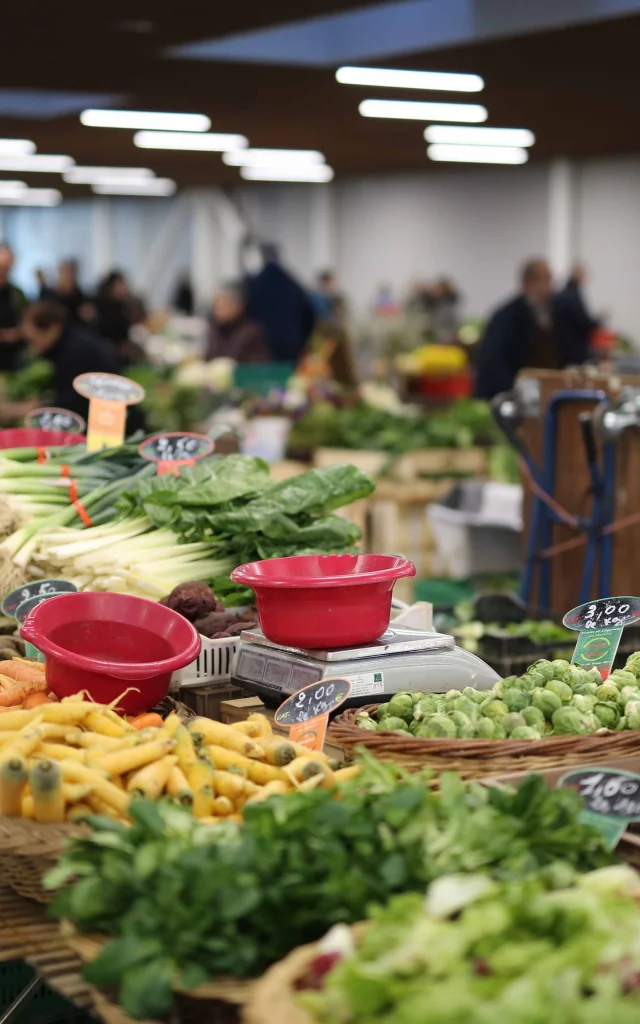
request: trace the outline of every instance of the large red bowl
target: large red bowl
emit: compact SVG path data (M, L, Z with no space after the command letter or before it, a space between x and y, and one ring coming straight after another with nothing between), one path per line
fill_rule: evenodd
M250 587L254 590L262 630L269 640L282 645L314 649L347 647L370 642L378 638L388 627L390 621L392 591L396 579L415 576L415 566L406 559L394 556L341 554L337 555L298 556L253 562L239 567L230 574L236 583Z
M48 430L28 427L24 428L11 428L0 430L0 450L24 447L28 448L35 447L54 447L80 444L85 443L86 439L85 435L58 430Z
M22 623L20 634L45 655L46 678L52 693L61 698L86 690L95 702L111 703L129 687L136 687L118 702L117 710L130 714L138 714L154 706L166 695L173 672L192 662L200 653L201 639L193 625L175 612L155 602L122 594L81 592L54 597L36 607Z

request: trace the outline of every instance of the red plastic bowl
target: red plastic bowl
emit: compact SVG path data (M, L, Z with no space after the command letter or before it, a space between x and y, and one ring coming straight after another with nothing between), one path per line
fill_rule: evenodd
M38 428L11 428L0 430L0 450L24 447L51 447L81 444L86 441L86 437L80 434L57 430L46 430Z
M175 612L157 603L140 598L112 593L80 592L54 597L36 607L21 625L21 635L45 655L46 678L52 692L61 699L85 689L97 703L111 703L130 685L140 692L130 691L118 704L117 710L129 714L138 714L152 707L166 695L173 672L192 662L200 653L201 639L193 625Z
M392 590L396 579L415 576L415 566L406 559L393 556L344 554L339 555L298 556L260 561L241 566L230 574L236 583L250 587L254 590L262 630L269 640L287 646L307 648L337 648L370 642L378 638L388 627L390 621Z

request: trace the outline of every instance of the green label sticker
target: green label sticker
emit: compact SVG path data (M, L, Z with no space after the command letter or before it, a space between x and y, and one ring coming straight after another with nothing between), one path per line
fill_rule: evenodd
M607 678L612 668L624 627L640 620L640 598L628 596L601 598L578 606L567 613L563 619L563 623L567 628L580 632L571 663L589 668L597 667L603 679Z
M594 629L581 631L572 657L572 663L586 668L597 667L603 679L607 678L612 668L623 631L623 627Z

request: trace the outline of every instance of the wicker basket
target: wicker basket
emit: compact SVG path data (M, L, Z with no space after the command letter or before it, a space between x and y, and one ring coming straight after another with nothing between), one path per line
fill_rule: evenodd
M177 1019L183 1024L239 1024L241 1009L249 998L254 985L253 981L222 979L177 996L176 1001ZM65 922L62 927L64 940L84 964L93 961L108 940L99 935L79 935L69 923ZM109 1024L131 1024L129 1017L108 993L91 987L96 1012ZM152 1021L143 1024L156 1024Z
M42 884L42 878L55 864L59 859L64 841L69 838L83 834L83 827L72 824L40 824L29 820L0 816L0 879L3 884L11 886L21 896L43 903L49 903L54 895L46 891Z
M552 736L537 741L523 740L457 739L427 739L404 736L390 731L375 733L361 729L354 722L360 711L375 712L379 705L369 705L362 708L350 709L336 718L329 730L330 739L342 747L348 757L353 756L358 746L364 747L380 761L392 761L411 771L430 768L436 771L453 770L468 779L526 771L544 772L553 769L600 762L606 755L607 761L640 753L640 731L619 732L586 736Z

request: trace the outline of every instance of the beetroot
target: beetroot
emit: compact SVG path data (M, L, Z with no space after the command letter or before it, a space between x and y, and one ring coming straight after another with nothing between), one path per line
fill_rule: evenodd
M205 582L193 581L178 585L161 603L180 614L185 618L192 622L203 618L218 608L218 603L212 590Z

